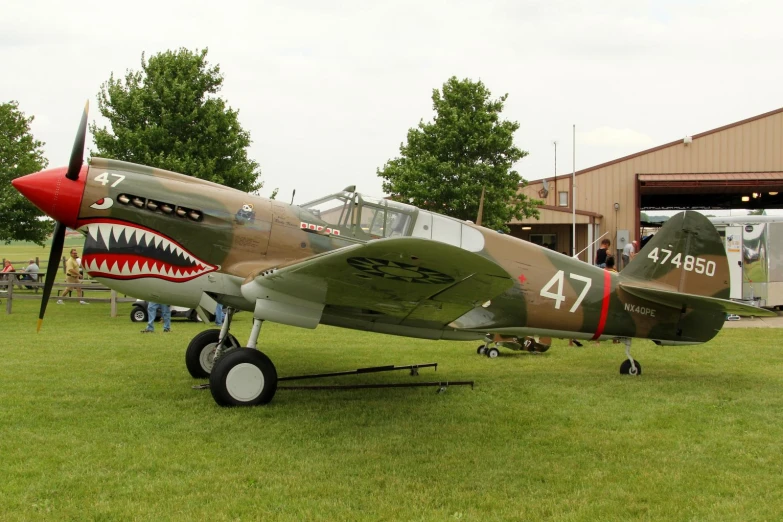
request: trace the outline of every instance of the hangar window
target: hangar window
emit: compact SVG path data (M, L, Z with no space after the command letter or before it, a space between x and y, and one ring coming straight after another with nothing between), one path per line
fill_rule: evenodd
M568 206L568 192L566 191L562 191L558 193L559 200L558 201L558 205L561 206Z

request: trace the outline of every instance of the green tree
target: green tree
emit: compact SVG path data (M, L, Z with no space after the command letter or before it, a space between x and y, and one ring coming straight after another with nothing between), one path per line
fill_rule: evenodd
M43 245L52 228L51 220L41 219L42 213L17 191L11 186L11 180L21 176L42 170L48 165L41 148L44 143L33 138L29 124L34 120L34 116L26 117L20 110L16 101L0 104L0 241L7 243L14 240L22 240L31 241Z
M223 79L218 66L210 66L207 60L207 49L195 52L182 48L177 51L167 51L154 55L147 61L142 53L141 71L128 71L123 80L115 79L114 74L102 85L98 98L99 111L111 123L111 131L94 123L90 125L97 149L92 155L128 161L174 171L211 181L248 192L256 191L261 188L259 164L247 157L247 148L251 142L249 133L242 128L238 120L238 111L232 110L217 94L222 86Z
M482 225L490 228L507 230L507 225L513 218L538 217L537 206L543 203L518 193L518 189L526 183L512 167L514 163L529 154L513 145L513 135L520 123L500 119L508 94L492 101L490 92L481 81L459 80L452 76L443 86L441 91L434 89L432 96L435 119L430 123L420 122L417 128L409 129L406 143L400 145L400 157L388 161L376 174L384 179L383 188L393 199L410 203L422 208L465 220L476 220L482 189L485 188Z
M765 209L753 209L755 210L750 210L748 213L748 215L755 216L761 216L766 215Z

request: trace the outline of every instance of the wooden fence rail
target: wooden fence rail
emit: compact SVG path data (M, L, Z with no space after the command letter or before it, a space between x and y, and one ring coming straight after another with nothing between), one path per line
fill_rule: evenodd
M6 314L12 314L12 303L14 299L40 300L43 293L38 293L38 289L43 287L44 283L39 281L19 280L18 275L25 274L10 273L2 274L3 278L0 282L0 298L6 298ZM136 298L124 296L119 297L117 292L97 283L86 283L74 284L64 283L54 283L53 287L64 287L79 288L89 291L110 292L110 297L106 298L98 297L57 297L57 291L53 291L48 300L78 301L82 300L89 303L111 303L111 317L117 317L117 303L135 302ZM23 290L31 290L35 292L31 294ZM14 287L20 289L15 292Z

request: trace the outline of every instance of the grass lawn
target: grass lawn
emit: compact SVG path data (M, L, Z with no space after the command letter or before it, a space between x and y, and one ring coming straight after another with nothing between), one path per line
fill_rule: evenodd
M703 346L662 348L645 341L635 342L634 353L645 368L640 379L618 375L624 348L608 343L571 349L559 340L546 355L505 352L494 361L475 354L476 343L415 340L326 327L313 331L266 324L258 341L282 376L390 364L440 362L437 373L425 368L417 378L404 372L335 378L320 383L383 382L423 380L476 380L476 388L452 387L440 395L432 388L337 391L279 391L270 406L245 409L217 408L208 391L195 390L184 365L184 348L204 324L175 322L172 334L139 335L140 325L129 321L130 304L113 320L106 304L50 306L41 334L34 333L39 302L20 299L9 317L0 306L0 336L3 362L0 371L0 520L681 520L774 520L783 513L783 351L783 331L772 329L730 329ZM232 332L245 341L252 323L249 313L238 314Z

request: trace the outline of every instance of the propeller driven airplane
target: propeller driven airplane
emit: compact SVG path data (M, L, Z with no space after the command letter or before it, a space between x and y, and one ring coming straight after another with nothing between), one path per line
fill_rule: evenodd
M91 277L118 291L139 298L209 311L222 302L227 311L223 326L196 334L185 351L186 366L194 378L209 378L211 394L220 406L266 404L277 390L277 372L271 360L255 347L264 320L311 329L321 324L420 338L462 340L487 339L478 351L497 356L493 343L536 351L546 351L552 338L623 340L626 353L620 373L638 375L642 367L630 356L631 338L651 339L658 345L692 344L710 341L722 327L727 313L758 316L775 315L768 311L729 300L729 269L722 240L707 218L691 210L673 216L622 273L612 273L537 245L472 224L396 202L362 196L352 187L301 206L262 198L189 176L130 163L94 157L87 166L82 164L87 116L86 106L68 167L45 170L12 180L14 187L56 222L39 318L40 329L59 263L66 226L85 234L82 264ZM229 331L235 310L251 312L255 320L248 340L243 347Z

